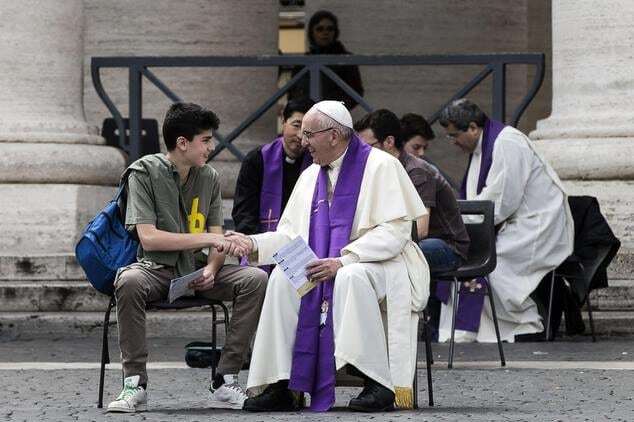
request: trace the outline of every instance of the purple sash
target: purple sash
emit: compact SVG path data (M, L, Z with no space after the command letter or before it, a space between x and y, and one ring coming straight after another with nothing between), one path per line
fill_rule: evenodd
M335 402L335 379L334 336L332 311L334 279L320 283L301 299L289 385L290 389L309 393L311 397L311 411L328 411ZM319 258L339 257L341 249L350 242L350 236L365 167L371 148L363 142L354 134L349 144L334 191L331 204L328 203L328 176L326 167L322 167L319 173L312 201L309 234L309 245ZM326 314L325 323L322 324L321 312Z
M285 156L283 146L283 137L280 136L270 143L262 147L261 152L263 160L263 174L262 187L260 195L259 228L260 233L276 230L281 215L283 190L283 171ZM302 162L301 171L305 170L313 162L309 153L305 153Z
M262 233L276 230L282 211L283 187L283 172L285 156L283 146L283 137L280 136L272 142L263 146L261 150L263 161L263 175L262 186L260 195L259 220L258 232ZM308 152L304 152L302 161L301 173L312 163L312 157ZM268 265L259 267L271 274L273 266ZM240 261L241 266L245 266L249 265L247 257L243 257Z
M474 294L479 293L487 286L487 280L483 277L478 277L472 285L461 284L460 293L460 298L456 318L456 329L473 332L477 332L479 328L481 313L484 302L484 294ZM481 151L482 149L481 162L476 194L480 194L484 187L492 164L494 144L499 134L505 127L503 123L493 120L487 119L483 129ZM450 294L449 283L437 283L435 294L437 298L445 303L448 303ZM460 199L466 199L466 187L469 167L472 159L472 153L469 158L469 165L462 181L460 192Z

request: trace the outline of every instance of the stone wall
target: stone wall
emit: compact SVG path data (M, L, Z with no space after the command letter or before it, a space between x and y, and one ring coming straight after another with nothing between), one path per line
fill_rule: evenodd
M227 56L277 54L278 6L276 0L254 0L245 5L240 3L199 0L176 2L165 0L112 1L84 0L86 10L84 62L84 87L86 115L91 124L101 127L103 119L111 115L95 93L90 73L90 57L95 56L200 56L223 55ZM221 121L219 132L227 134L274 92L276 86L277 68L151 68L152 72L185 101L195 102L208 107L218 114ZM128 116L128 75L123 69L105 69L102 74L103 85L124 117ZM271 140L275 134L275 111L271 111L240 136L234 143L245 153L257 145ZM160 124L171 101L146 79L143 79L143 117L158 120ZM213 164L221 173L224 196L232 196L238 167L230 154L225 154Z
M307 3L306 22L315 11L322 9L330 10L338 16L341 32L340 39L349 50L358 54L460 54L545 51L549 43L550 22L548 18L549 2L545 0L504 2L491 0L472 2L438 0L419 2L364 1L344 2L329 0L315 0ZM407 67L361 67L367 101L375 107L386 107L400 115L412 111L428 117L457 91L482 70L482 66L411 66ZM443 139L441 127L435 125L437 137L428 155L456 180L461 179L467 157ZM527 66L509 66L507 73L507 116L509 117L527 90L532 73L527 72ZM549 110L550 97L545 91L529 108L519 127L526 131L532 129L536 120L545 117ZM489 76L469 97L478 102L486 112L491 112L491 81ZM365 113L358 106L353 117L358 118Z

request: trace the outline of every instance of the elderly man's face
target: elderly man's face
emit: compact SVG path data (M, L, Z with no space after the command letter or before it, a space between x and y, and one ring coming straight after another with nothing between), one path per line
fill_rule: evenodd
M302 146L307 149L313 158L313 162L321 166L328 165L337 158L335 148L334 148L337 143L337 131L331 127L320 127L320 122L316 119L314 114L309 113L304 116L301 130L302 142Z
M467 153L472 153L476 148L482 129L477 126L474 122L471 122L465 132L458 129L450 122L445 129L447 139Z

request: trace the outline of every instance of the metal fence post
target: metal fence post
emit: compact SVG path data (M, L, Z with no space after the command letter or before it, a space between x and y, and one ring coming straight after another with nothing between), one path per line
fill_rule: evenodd
M504 123L506 121L505 117L505 105L506 97L505 99L506 91L505 93L506 77L505 73L506 69L506 64L500 61L493 64L493 80L492 117L497 120Z
M129 69L129 154L128 161L131 162L140 158L141 144L142 109L142 68L136 65L132 65Z

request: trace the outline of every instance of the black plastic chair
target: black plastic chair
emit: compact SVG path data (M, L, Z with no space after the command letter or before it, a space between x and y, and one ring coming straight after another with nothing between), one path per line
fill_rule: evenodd
M488 296L493 318L500 358L501 366L505 366L505 360L494 303L492 286L487 277L496 267L496 256L494 216L494 203L490 201L467 201L461 200L457 202L462 216L482 216L482 221L465 220L465 226L470 238L470 244L467 261L455 271L431 275L438 282L449 282L453 284L453 308L451 334L449 353L448 368L453 368L455 323L459 300L459 294L461 283L479 277L487 278L487 288L484 294Z
M603 262L609 256L612 246L606 245L598 247L596 256L592 259L582 259L572 255L565 260L558 268L551 272L547 316L546 320L545 335L545 340L554 340L556 334L551 332L551 324L555 284L555 280L558 276L569 284L578 301L581 305L586 302L591 332L592 341L596 343L596 337L592 311L592 305L590 299L590 291L591 283L597 271Z
M225 334L227 334L229 319L229 313L225 304L221 301L213 300L200 297L194 297L190 298L181 298L172 303L165 301L159 301L148 303L146 307L147 310L177 310L198 307L211 307L212 316L211 347L215 353L221 349L217 346L217 325L223 324L225 328ZM98 408L103 408L103 395L105 371L105 365L110 363L108 336L110 313L116 302L114 295L110 299L104 318L100 374L98 398ZM216 373L217 359L211 367L211 383ZM218 320L216 307L220 307L224 315L223 320Z

